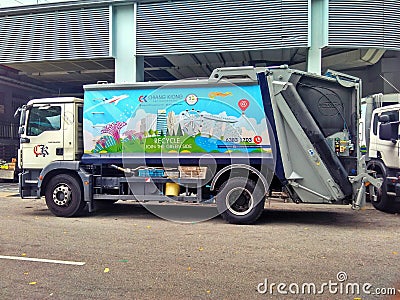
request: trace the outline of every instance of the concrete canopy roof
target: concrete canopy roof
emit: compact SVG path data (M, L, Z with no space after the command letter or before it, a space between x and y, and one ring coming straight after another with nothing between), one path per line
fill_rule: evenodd
M247 51L232 51L208 53L174 54L144 57L144 81L153 81L170 80L197 77L208 77L214 68L221 67L250 65L257 66L266 66L286 64L302 70L306 69L307 54L308 48L290 48ZM113 82L115 77L115 58L110 57L94 57L81 59L30 61L22 61L3 64L17 71L21 77L33 78L41 85L54 91L54 94L75 95L82 93L82 85L104 81ZM107 7L113 5L132 4L134 1L122 0L81 0L79 1L67 1L24 6L0 8L0 16L22 15L41 12L97 7ZM338 48L323 48L322 53L322 68L330 68L338 70L343 70L351 68L361 68L374 63L374 57L381 57L374 54L371 61L364 60L366 50ZM149 0L137 2L164 2L167 0Z
M304 62L306 57L306 49L282 49L280 50L248 51L244 51L217 53L210 53L175 55L171 55L151 57L145 57L144 64L145 81L160 81L199 77L208 77L214 68L229 66L243 66L247 65L260 66L267 66L283 64L294 64ZM114 82L115 71L113 58L102 58L100 59L70 60L66 61L44 61L6 64L6 66L18 70L19 75L26 76L37 80L42 83L46 87L53 90L58 94L78 94L82 92L82 85L101 81Z

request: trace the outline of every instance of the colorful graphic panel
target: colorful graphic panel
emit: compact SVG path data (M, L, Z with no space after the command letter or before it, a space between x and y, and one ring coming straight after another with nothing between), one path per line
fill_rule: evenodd
M85 153L206 153L270 153L271 151L265 114L258 85L247 85L243 86L229 85L203 85L191 87L164 86L160 88L148 89L111 90L107 89L91 90L85 92L84 123L84 145Z

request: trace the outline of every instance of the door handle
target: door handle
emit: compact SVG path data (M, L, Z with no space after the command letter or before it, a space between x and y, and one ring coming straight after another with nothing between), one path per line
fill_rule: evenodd
M64 149L62 148L56 148L56 155L63 155Z
M30 143L30 139L28 138L20 138L20 143Z

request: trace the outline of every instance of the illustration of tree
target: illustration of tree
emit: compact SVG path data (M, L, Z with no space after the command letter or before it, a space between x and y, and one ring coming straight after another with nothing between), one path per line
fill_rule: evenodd
M157 129L155 132L155 136L159 136L159 131Z
M160 136L163 137L164 137L164 133L162 129L160 132Z
M114 122L110 123L103 127L103 128L101 131L101 133L107 133L111 135L117 143L121 143L120 131L123 127L127 125L127 123L125 122L116 121L118 122Z
M133 136L137 133L133 130L128 130L126 131L125 131L123 135L124 135L130 140L132 140Z
M183 133L180 122L179 124L176 132L176 136L183 136Z
M148 134L150 135L148 136L153 136L154 134L154 133L153 129L149 129Z
M138 140L139 138L139 140L141 144L144 137L144 133L138 132L139 133L135 133L134 135Z
M102 137L103 138L100 138L97 142L97 144L101 145L102 148L105 148L106 143L106 139Z

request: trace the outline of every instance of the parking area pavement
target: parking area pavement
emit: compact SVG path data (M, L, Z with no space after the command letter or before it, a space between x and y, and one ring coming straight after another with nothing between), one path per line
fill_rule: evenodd
M56 218L48 211L43 200L20 199L9 186L11 192L0 194L0 299L358 299L394 299L400 295L400 216L381 213L370 207L362 211L353 211L348 207L328 205L300 205L271 202L256 225L242 226L226 224L221 218L217 217L205 222L183 224L164 220L153 215L140 205L132 202L116 203L112 208L79 218Z
M4 181L0 181L0 193L4 193L5 196L12 194L17 194L18 192L18 183L16 183L8 181L2 180Z

